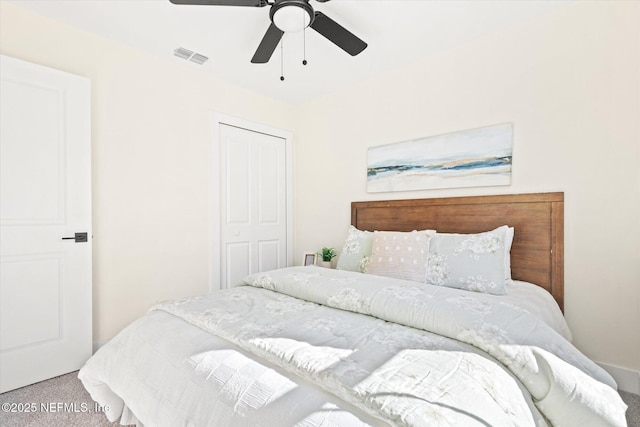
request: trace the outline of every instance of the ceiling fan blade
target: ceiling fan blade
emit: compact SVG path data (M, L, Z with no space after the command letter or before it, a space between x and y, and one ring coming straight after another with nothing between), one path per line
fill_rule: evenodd
M251 61L253 63L267 63L271 57L282 37L284 33L277 27L272 23L269 27L255 53Z
M179 5L209 5L232 6L245 6L262 7L267 5L267 0L169 0L171 3Z
M363 41L347 30L339 24L324 14L316 11L311 27L326 38L351 55L354 56L360 53L367 47L367 43Z

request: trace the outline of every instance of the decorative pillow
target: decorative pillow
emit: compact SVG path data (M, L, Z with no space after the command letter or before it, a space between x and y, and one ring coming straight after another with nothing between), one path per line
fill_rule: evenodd
M506 246L505 257L505 275L507 285L512 283L511 271L510 252L513 241L514 235L514 227L508 227L506 235L505 246Z
M421 230L423 231L401 232L374 231L371 259L366 269L366 273L425 283L427 263L429 252L429 239L435 234L435 230Z
M508 255L507 240L508 226L503 226L491 231L475 234L453 234L439 233L432 237L429 247L427 278L426 282L430 284L498 295L506 294L507 269L506 260Z
M338 258L336 269L341 270L345 270L359 272L363 272L369 260L371 252L373 237L374 232L359 230L353 226L349 226L346 240Z

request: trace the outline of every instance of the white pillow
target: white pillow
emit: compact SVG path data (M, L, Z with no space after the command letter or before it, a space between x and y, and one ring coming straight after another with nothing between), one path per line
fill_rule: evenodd
M373 232L360 230L351 225L348 229L347 236L337 261L336 269L359 272L363 272L370 257L373 239Z
M454 234L438 233L432 237L429 246L429 253L426 283L430 284L498 295L506 295L507 268L506 262L508 257L507 239L508 227L503 226L491 231L474 234Z
M435 230L421 230L423 231L401 232L375 231L374 235L370 261L366 269L367 273L407 280L417 281L422 283L426 280L427 262L429 251L429 239L435 234Z
M512 280L511 271L510 252L513 241L514 235L514 227L508 227L506 237L505 244L506 248L505 257L505 275L507 284L511 284L513 282Z

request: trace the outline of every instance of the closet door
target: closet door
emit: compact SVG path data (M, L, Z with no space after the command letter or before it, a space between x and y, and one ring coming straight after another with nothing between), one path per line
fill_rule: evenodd
M287 263L287 220L286 142L284 138L229 125L220 124L220 177L221 213L220 236L221 288L227 288L236 285L245 275L285 267Z
M92 354L92 301L90 83L88 79L1 55L0 62L0 172L0 393L79 369Z

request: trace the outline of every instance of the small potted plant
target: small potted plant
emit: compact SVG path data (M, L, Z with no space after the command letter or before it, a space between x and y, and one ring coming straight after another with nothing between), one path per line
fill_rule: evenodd
M337 256L335 249L331 248L323 247L317 254L319 258L316 265L327 268L331 268L331 260Z

